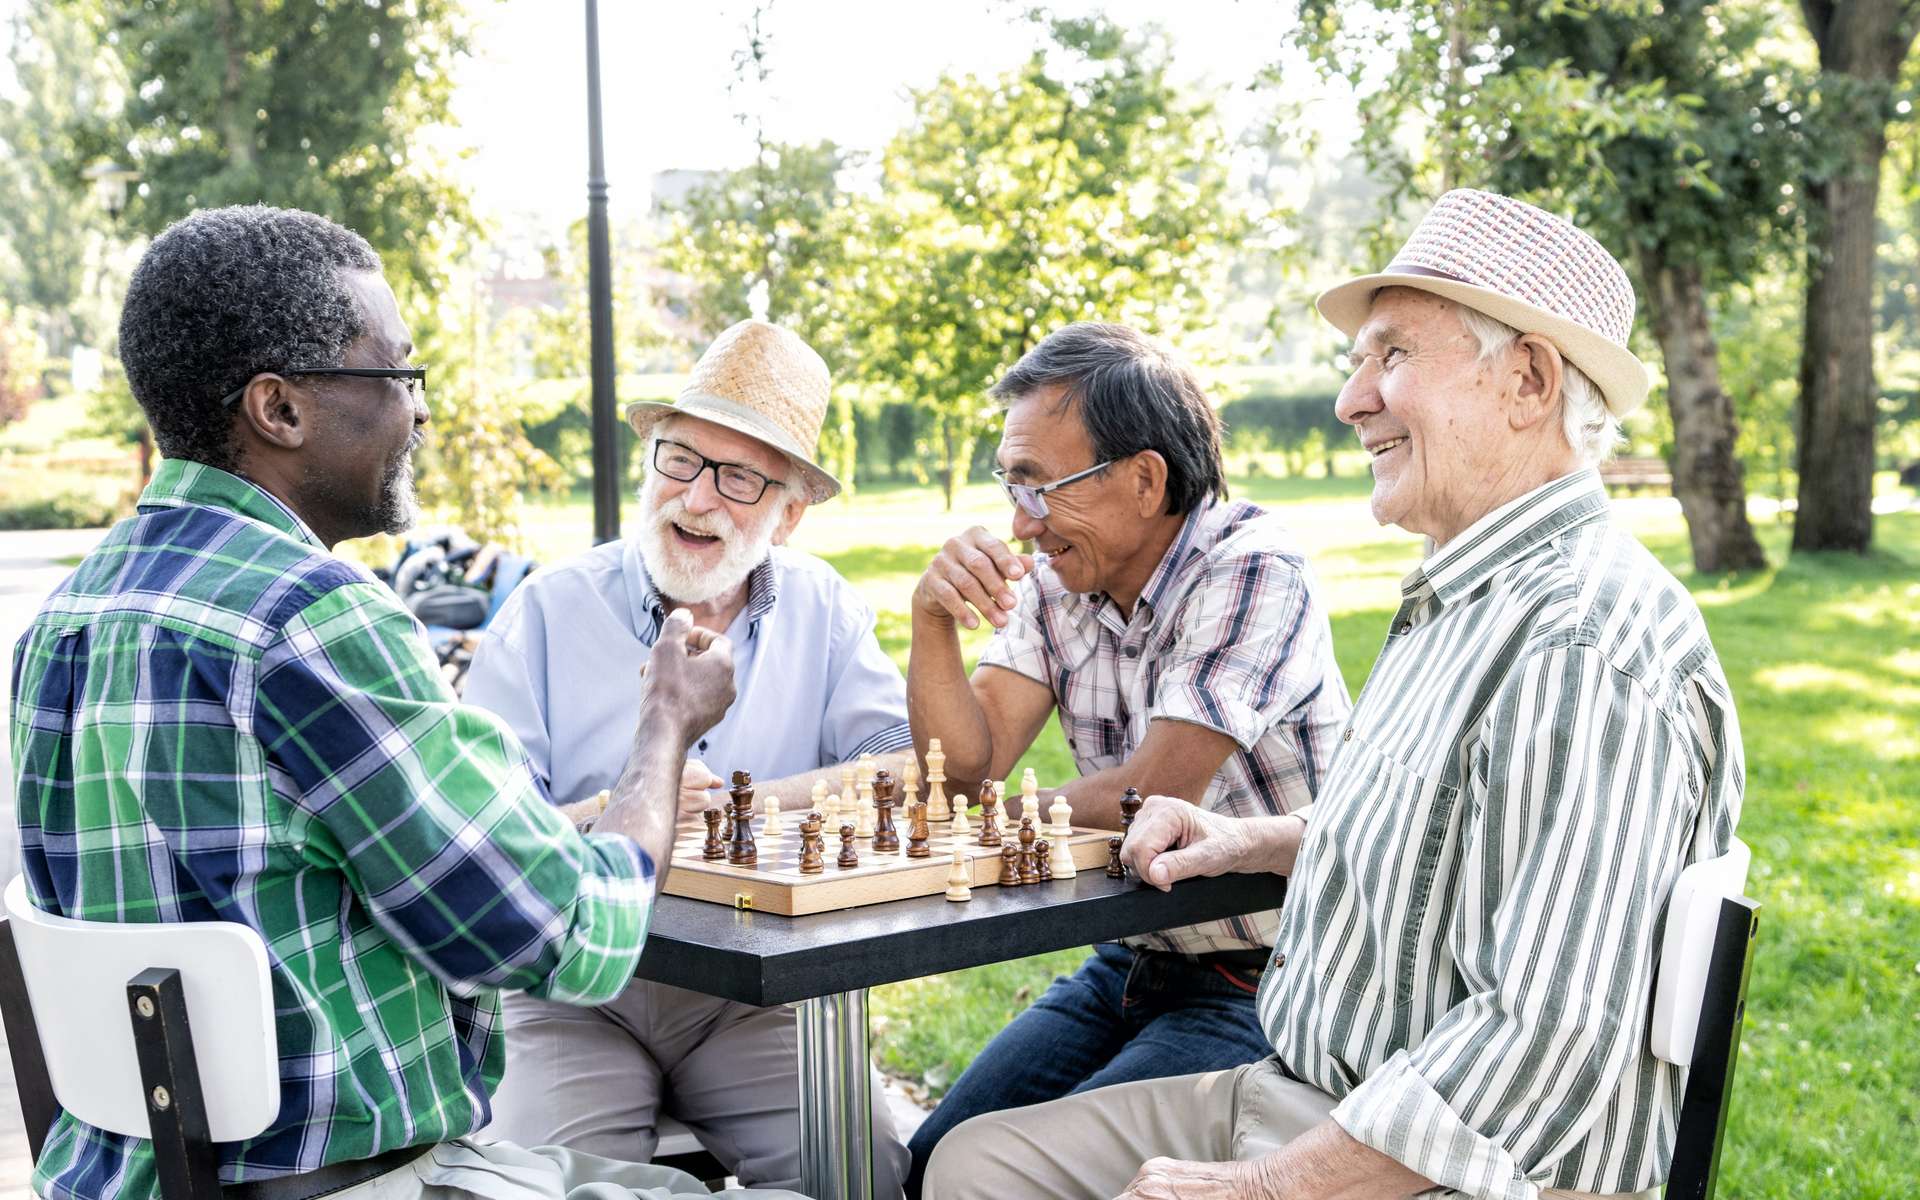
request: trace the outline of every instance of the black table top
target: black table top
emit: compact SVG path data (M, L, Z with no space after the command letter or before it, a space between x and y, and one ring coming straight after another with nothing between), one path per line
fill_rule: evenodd
M976 886L968 903L955 903L937 895L799 917L733 909L711 902L660 895L636 974L640 978L757 1006L769 1006L1186 925L1278 908L1286 883L1281 875L1234 875L1183 881L1165 893L1136 881L1110 879L1101 870L1081 870L1074 879L1021 887Z

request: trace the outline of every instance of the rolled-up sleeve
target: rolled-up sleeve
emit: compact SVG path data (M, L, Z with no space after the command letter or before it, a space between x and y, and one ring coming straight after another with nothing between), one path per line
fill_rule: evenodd
M1417 1044L1396 1053L1345 1097L1332 1116L1350 1135L1441 1185L1477 1197L1529 1200L1568 1172L1562 1160L1618 1099L1646 1045L1657 925L1691 845L1704 775L1698 743L1639 684L1590 647L1564 646L1534 652L1503 682L1482 723L1465 802L1472 803L1465 878L1507 880L1499 888L1469 888L1455 899L1453 944L1463 952L1458 967L1470 991Z
M388 937L457 993L500 987L576 1004L606 1003L629 983L646 935L656 866L629 838L617 835L580 836L550 803L513 734L492 714L455 700L412 618L382 589L370 584L341 587L316 600L287 624L262 658L251 728L295 814L292 832L303 851L336 863L373 920Z
M1206 576L1171 616L1178 634L1162 663L1150 719L1172 719L1200 725L1233 738L1243 750L1252 750L1274 725L1314 698L1325 684L1329 655L1327 623L1314 607L1301 563L1285 555L1262 551L1223 555L1206 566Z

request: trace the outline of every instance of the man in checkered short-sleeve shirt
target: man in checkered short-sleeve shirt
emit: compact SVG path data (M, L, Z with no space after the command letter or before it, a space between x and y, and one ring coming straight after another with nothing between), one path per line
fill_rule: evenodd
M1013 534L1039 551L1028 558L978 527L951 540L922 577L914 598L908 709L916 740L942 739L948 776L963 781L1006 777L1056 711L1080 775L1062 787L1077 824L1117 829L1123 789L1177 796L1230 819L1281 815L1310 804L1350 706L1315 581L1300 551L1273 515L1226 498L1215 412L1189 372L1160 347L1124 326L1086 323L1058 330L1023 358L993 390L1007 410L997 475L1014 506ZM938 1139L967 1117L1113 1084L1249 1062L1270 1052L1252 1005L1278 921L1270 913L1161 932L1100 947L1073 977L1060 980L977 1057L913 1140L913 1190ZM970 680L963 665L957 627L977 628L982 618L996 630Z

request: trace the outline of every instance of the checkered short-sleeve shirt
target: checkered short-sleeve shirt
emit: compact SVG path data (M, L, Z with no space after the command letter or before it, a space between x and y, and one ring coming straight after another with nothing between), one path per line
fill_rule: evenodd
M1334 655L1329 624L1309 565L1275 516L1249 503L1211 502L1191 513L1142 593L1130 618L1107 596L1070 593L1044 564L1015 588L1019 604L980 658L980 664L1014 671L1051 688L1077 768L1083 774L1122 765L1137 750L1154 720L1188 721L1226 734L1238 744L1199 801L1209 810L1240 817L1286 813L1311 802L1351 703ZM1189 954L1270 946L1278 919L1270 913L1143 935L1128 944Z

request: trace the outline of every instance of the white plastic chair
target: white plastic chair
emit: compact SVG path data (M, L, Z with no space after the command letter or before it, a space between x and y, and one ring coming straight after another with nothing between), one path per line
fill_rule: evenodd
M265 1130L281 1107L278 1056L267 952L257 931L235 922L119 923L75 920L40 912L27 899L25 878L17 875L4 890L6 921L0 935L0 1014L4 1016L32 1152L37 1161L57 1105L84 1123L116 1133L152 1140L163 1196L204 1198L220 1195L214 1144L251 1138ZM207 1052L196 1056L192 1034L197 1029Z
M1716 1189L1718 1163L1736 1065L1755 932L1757 904L1743 894L1751 859L1749 848L1736 837L1728 854L1684 868L1671 896L1655 988L1650 1047L1657 1058L1689 1069L1681 1106L1673 1158L1665 1194L1668 1200L1711 1200Z

